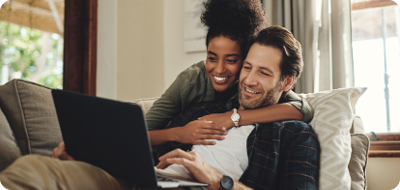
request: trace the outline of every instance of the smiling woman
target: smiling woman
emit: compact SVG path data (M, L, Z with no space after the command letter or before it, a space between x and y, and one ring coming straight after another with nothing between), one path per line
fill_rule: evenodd
M230 38L222 36L218 36L210 40L208 47L206 64L205 67L208 77L210 78L214 88L216 91L220 92L224 91L230 87L235 84L238 79L238 74L242 66L243 57L239 43L230 39Z

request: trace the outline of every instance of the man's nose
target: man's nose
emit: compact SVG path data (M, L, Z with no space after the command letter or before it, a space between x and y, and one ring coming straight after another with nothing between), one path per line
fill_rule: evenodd
M257 85L257 72L253 70L253 71L250 72L245 79L245 84L248 86L253 86Z

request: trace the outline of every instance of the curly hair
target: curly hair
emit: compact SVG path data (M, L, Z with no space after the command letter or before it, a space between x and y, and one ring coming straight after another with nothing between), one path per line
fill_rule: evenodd
M238 42L241 47L242 52L245 58L246 52L246 45L249 39L255 37L265 26L267 21L266 16L261 4L260 0L207 0L203 2L203 8L201 17L201 21L208 29L206 40L206 45L208 48L209 41L215 37L222 35Z

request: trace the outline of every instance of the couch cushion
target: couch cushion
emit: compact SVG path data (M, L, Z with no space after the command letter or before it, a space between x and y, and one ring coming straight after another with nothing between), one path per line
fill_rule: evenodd
M348 166L350 161L352 149L351 148L351 137L350 132L354 115L353 110L358 99L364 92L367 88L355 88L343 88L306 94L299 94L300 97L305 98L314 110L314 118L310 123L318 137L321 149L320 168L320 180L319 178L320 189L351 189L351 178Z
M366 177L365 173L367 162L369 146L370 144L369 139L364 133L360 133L358 134L352 134L351 136L351 140L352 150L351 159L349 165L349 169L352 181L351 185L351 189L354 190L364 190L366 187Z
M0 87L0 105L14 133L18 145L23 155L28 154L38 154L50 156L52 155L52 150L62 141L62 137L52 97L50 88L31 82L15 79Z
M142 108L144 114L146 114L150 109L156 100L158 100L158 98L144 98L142 99L138 99L133 102L137 104Z
M3 170L15 160L22 155L19 149L12 131L8 122L1 109L0 110L0 172Z

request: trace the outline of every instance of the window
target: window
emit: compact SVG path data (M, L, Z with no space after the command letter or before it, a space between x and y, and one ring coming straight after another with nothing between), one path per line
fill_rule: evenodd
M15 78L19 78L36 82L54 88L62 89L63 71L63 36L64 0L38 0L36 1L8 1L0 8L0 83L3 84Z
M397 73L400 69L400 21L399 6L392 1L386 0L352 0L352 14L353 52L354 68L355 86L366 86L369 88L360 99L356 107L356 114L361 116L366 131L370 137L371 141L370 156L389 157L393 156L400 157L400 132L400 98L400 75Z
M63 69L62 86L64 90L83 93L91 95L96 95L96 67L97 45L97 0L70 0L66 1L62 0L12 0L4 3L0 10L0 21L18 24L30 29L39 29L43 31L49 31L53 33L59 32L61 27L65 26L64 34L65 39L64 43L63 62ZM56 17L55 10L57 10L61 23ZM60 38L64 35L60 33ZM3 78L9 78L9 76Z
M378 7L365 7L358 9L353 8L352 13L353 49L353 53L355 81L355 86L367 86L368 90L364 94L356 108L356 113L363 118L366 133L367 132L400 132L400 99L395 97L400 97L400 75L397 73L400 69L400 27L399 8L396 4Z

